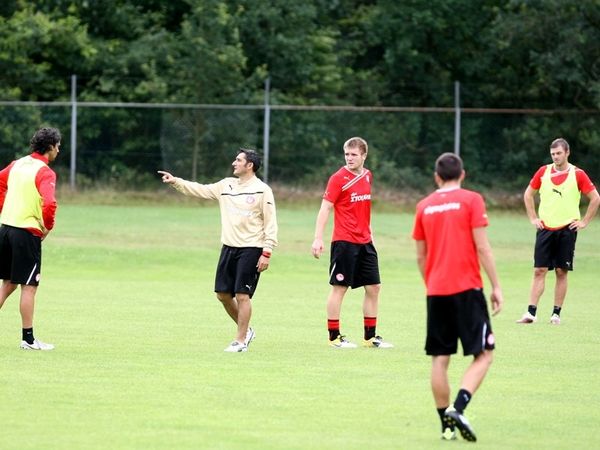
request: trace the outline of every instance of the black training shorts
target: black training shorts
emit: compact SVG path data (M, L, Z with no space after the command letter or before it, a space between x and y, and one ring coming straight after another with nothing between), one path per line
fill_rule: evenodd
M427 333L425 349L427 354L435 356L456 354L458 339L460 339L463 349L463 354L477 356L485 350L494 350L495 342L487 307L486 300L481 289L473 289L452 295L444 296L427 296Z
M573 267L577 231L571 230L568 226L558 230L549 230L543 229L537 231L534 254L534 267L546 267L550 270L557 268L572 271Z
M38 286L41 272L41 238L24 229L10 226L4 224L0 226L0 279L7 280L15 284Z
M336 285L349 286L353 288L369 285L375 285L380 284L380 278L377 252L374 246L371 242L366 244L358 244L345 241L335 241L331 243L330 276L329 284Z
M222 292L229 293L233 296L238 293L248 294L252 298L259 280L259 274L257 266L258 261L262 254L262 248L250 247L244 247L240 248L223 245L218 263L215 280L215 292Z

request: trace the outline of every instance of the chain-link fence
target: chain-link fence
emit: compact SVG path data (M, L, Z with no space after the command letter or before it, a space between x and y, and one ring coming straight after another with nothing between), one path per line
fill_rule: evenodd
M260 105L157 105L94 103L77 103L75 181L78 189L97 185L134 189L156 187L156 170L165 169L185 178L209 183L231 174L230 165L239 147L253 147L261 151L265 145L265 107ZM370 150L367 166L374 171L377 184L391 189L430 190L434 159L441 153L454 150L456 111L451 108L398 108L310 107L271 105L268 138L269 157L268 164L269 182L292 186L322 186L330 173L343 164L342 144L350 136L362 136L369 142ZM522 190L535 170L542 164L549 162L549 144L555 137L564 136L572 146L571 162L584 168L593 180L600 181L600 113L593 111L549 111L462 109L460 113L460 153L464 160L470 185L479 189L513 192ZM63 134L62 151L54 166L64 184L72 175L71 141L73 105L69 102L0 102L0 165L4 166L16 157L27 153L29 138L41 124L57 126Z

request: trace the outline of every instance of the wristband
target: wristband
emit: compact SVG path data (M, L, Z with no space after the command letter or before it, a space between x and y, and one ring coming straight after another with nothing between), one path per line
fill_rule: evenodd
M271 256L271 254L266 252L264 252L263 251L262 256L266 258L270 258Z

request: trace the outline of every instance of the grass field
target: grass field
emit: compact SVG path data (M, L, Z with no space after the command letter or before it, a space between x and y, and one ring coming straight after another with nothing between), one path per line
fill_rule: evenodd
M36 312L36 336L56 345L54 352L26 352L19 350L20 330L17 295L10 298L0 313L0 449L431 449L473 445L465 442L440 442L438 421L429 387L429 360L424 354L424 288L417 272L411 235L412 215L403 213L375 213L373 219L381 264L383 284L378 331L397 347L386 351L363 349L336 351L325 346L328 254L318 261L309 255L318 203L311 209L279 209L280 243L255 295L253 323L258 335L247 354L226 354L222 350L234 336L234 327L212 294L214 268L218 257L220 227L217 207L180 205L107 206L61 205L56 229L45 242L43 274ZM531 276L531 257L534 234L523 214L492 213L489 231L506 299L505 309L493 322L497 340L496 360L466 413L478 434L478 449L547 449L600 448L598 437L600 418L600 313L599 290L600 224L598 220L580 234L575 265L560 327L550 326L553 277L540 304L540 323L520 327L513 322L525 311ZM351 339L360 340L362 332L361 291L348 294L342 313L342 329ZM452 385L456 387L469 359L457 355L451 366Z

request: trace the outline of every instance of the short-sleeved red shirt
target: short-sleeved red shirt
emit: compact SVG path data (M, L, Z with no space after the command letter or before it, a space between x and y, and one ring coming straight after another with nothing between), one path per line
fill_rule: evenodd
M550 176L553 184L558 186L563 183L566 179L570 170L575 170L576 179L579 191L585 195L596 189L594 185L587 174L580 168L571 165L568 170L558 172L553 165L551 168ZM541 186L541 180L546 170L546 164L538 169L530 181L530 187L538 191Z
M365 168L359 176L351 172L346 167L342 167L330 177L323 198L334 204L334 223L332 241L346 241L359 244L369 243L372 239L370 223L371 207L371 193L372 173Z
M426 197L417 204L415 220L412 237L416 240L426 242L425 280L427 289L427 295L450 295L472 289L483 287L478 256L472 232L474 228L488 226L488 221L485 206L482 196L475 192L460 188L453 189L440 189Z

